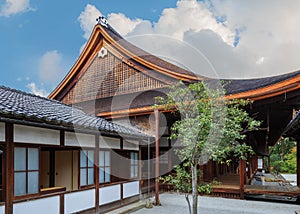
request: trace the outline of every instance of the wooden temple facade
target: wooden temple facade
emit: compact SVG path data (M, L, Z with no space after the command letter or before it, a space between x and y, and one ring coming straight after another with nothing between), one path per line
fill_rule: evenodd
M115 123L140 130L156 138L149 138L148 142L139 144L139 159L144 163L139 165L139 187L140 193L147 192L152 185L151 181L158 176L170 172L177 159L172 150L176 147L176 142L169 140L171 126L177 119L177 115L160 108L156 113L152 107L156 96L163 96L168 92L168 87L181 81L187 84L209 79L197 75L152 55L133 45L124 39L103 19L99 19L99 23L95 26L90 38L80 56L64 79L48 97L81 109L87 114L107 119ZM210 161L202 167L204 171L203 180L209 181L222 176L236 173L239 164L238 188L236 192L240 198L244 198L245 186L246 177L250 178L257 169L267 168L268 147L275 145L284 132L288 136L287 126L294 117L296 111L300 109L300 72L294 72L283 75L259 79L239 80L231 80L226 87L225 99L240 98L248 98L254 101L247 109L250 115L256 119L262 121L262 125L259 130L249 133L246 140L248 144L252 146L256 154L248 158L248 162L242 161L238 164L234 160L230 166L221 165ZM113 187L121 181L117 179L112 179L102 185L106 188ZM300 187L300 160L298 151L298 183ZM112 173L109 177L117 177ZM226 193L228 189L219 191ZM108 202L113 203L118 199Z
M174 151L179 146L176 141L169 140L170 128L179 116L165 109L152 109L155 96L164 96L168 91L168 87L181 81L187 84L209 79L190 72L154 56L134 46L122 38L104 19L100 19L83 51L67 75L47 99L12 89L0 86L0 214L25 213L63 214L74 213L101 213L137 200L155 189L157 194L160 187L155 180L158 176L169 173L175 164L179 163ZM203 181L210 181L216 178L222 180L223 184L214 189L214 194L219 196L243 198L245 194L270 194L291 197L300 195L299 190L256 188L247 185L246 181L257 170L268 170L268 147L275 145L281 136L293 137L297 142L297 185L300 186L300 72L293 72L288 74L266 78L246 80L231 80L226 87L225 99L240 98L248 98L254 101L247 109L251 116L263 122L259 130L249 133L246 140L256 153L246 161L234 161L229 166L210 161L204 165L198 166L203 168Z

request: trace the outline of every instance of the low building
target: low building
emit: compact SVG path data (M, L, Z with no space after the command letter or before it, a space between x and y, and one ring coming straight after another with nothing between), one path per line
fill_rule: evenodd
M1 193L0 213L47 213L51 214L58 213L73 213L88 210L99 212L99 208L104 208L108 204L116 206L127 201L136 200L140 196L139 169L140 143L148 140L148 136L138 131L115 124L104 119L91 116L78 109L56 101L0 86L0 158L1 164L0 177ZM122 177L113 177L112 174L117 175L122 174ZM110 173L116 171L123 173Z

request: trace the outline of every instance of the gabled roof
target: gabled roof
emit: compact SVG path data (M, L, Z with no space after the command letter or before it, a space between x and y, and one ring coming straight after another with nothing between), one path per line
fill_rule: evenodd
M45 98L2 86L0 86L0 120L11 119L15 119L21 121L35 122L36 123L53 125L61 128L65 127L83 129L118 135L122 135L140 137L147 137L146 135L136 130L118 125L101 118L88 115L81 110L75 107L69 106L57 101Z
M108 24L104 26L98 23L94 28L92 33L85 47L76 62L63 80L49 96L49 98L61 100L61 99L73 85L91 61L93 57L99 52L101 47L105 44L107 44L121 55L122 59L135 68L147 75L155 79L167 81L176 82L180 80L187 82L192 82L205 78L203 77L197 76L193 73L161 59L135 46L127 41L121 36Z

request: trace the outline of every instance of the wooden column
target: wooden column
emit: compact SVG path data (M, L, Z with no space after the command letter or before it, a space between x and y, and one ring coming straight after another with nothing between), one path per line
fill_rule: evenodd
M296 174L297 178L296 177L297 181L297 186L300 187L300 138L298 138L296 139L297 145L297 153L296 157L297 155L296 160L296 168L297 176Z
M95 183L95 213L100 213L99 210L99 199L100 201L99 186L99 167L99 136L100 135L96 134L95 138L95 142L94 159L94 169L95 177L94 175Z
M14 154L13 147L13 134L14 136L13 129L13 124L9 123L5 123L5 139L6 143L5 154L5 200L5 214L12 214L13 212L13 202L14 184L13 180L14 176L14 165L13 152Z
M244 192L245 178L246 168L246 164L245 160L240 159L242 160L239 161L240 175L240 198L243 199L244 199Z
M159 185L158 181L159 173L159 114L158 109L156 109L154 110L155 122L155 155L156 153L155 162L155 205L160 205L159 196Z

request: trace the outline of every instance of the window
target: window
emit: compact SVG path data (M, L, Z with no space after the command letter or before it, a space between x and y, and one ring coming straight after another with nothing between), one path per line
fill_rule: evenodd
M111 181L110 175L111 173L111 162L110 151L99 151L99 175L100 183L106 183Z
M20 196L22 195L38 193L39 191L39 150L40 149L36 148L15 147L14 152L14 195L16 196Z
M80 153L80 186L85 186L94 184L94 151L92 150L81 150Z
M130 152L130 178L137 178L138 176L138 153L136 152Z

